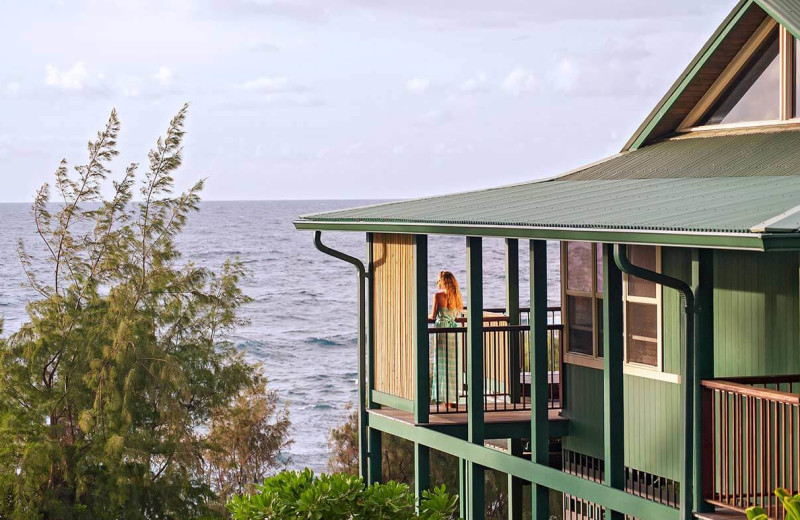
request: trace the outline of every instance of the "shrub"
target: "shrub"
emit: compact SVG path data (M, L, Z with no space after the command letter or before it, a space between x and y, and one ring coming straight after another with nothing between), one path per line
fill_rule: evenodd
M338 473L316 477L310 469L301 472L287 471L265 480L263 484L256 487L256 493L233 496L228 502L228 508L234 520L293 520L298 519L319 520L360 519L383 520L452 520L456 507L457 497L449 495L443 486L424 492L419 504L419 513L415 513L416 503L413 492L408 485L395 482L366 486L360 477Z
M793 496L786 489L778 488L774 492L782 504L786 513L785 520L800 520L800 493ZM767 513L762 507L752 507L747 509L746 513L748 520L769 520Z

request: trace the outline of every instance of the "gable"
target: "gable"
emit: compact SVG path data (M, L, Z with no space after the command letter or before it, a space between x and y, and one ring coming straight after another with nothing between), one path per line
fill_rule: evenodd
M670 89L626 144L623 150L633 150L659 140L674 133L682 127L693 126L708 119L709 111L719 107L720 99L730 94L729 84L735 79L730 76L742 69L751 66L750 57L761 44L774 36L776 28L780 24L797 37L800 26L800 0L741 0ZM741 81L738 75L734 81Z

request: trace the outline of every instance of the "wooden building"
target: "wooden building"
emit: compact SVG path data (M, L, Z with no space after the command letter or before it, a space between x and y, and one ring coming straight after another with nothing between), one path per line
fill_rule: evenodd
M429 485L429 449L458 456L464 468L461 485L463 515L469 520L484 518L484 472L488 468L509 474L509 518L521 518L521 489L532 485L533 517L547 519L549 489L563 493L564 517L663 520L699 518L742 518L745 507L759 504L782 519L771 491L780 486L797 493L800 483L800 81L800 0L741 0L619 154L554 178L493 189L303 216L294 223L298 229L314 230L318 249L353 263L359 270L361 304L360 403L362 474L370 481L381 480L380 431L415 442L416 486L420 492ZM434 329L428 321L427 236L436 234L465 236L468 298L462 327ZM506 238L507 308L484 309L482 294L482 237ZM329 230L366 233L367 264L325 247L320 234ZM547 308L547 240L561 243L561 308ZM530 269L530 309L519 309L519 269ZM530 248L530 266L519 266L519 247ZM559 439L561 452L556 464L549 450ZM498 438L507 442L508 449L496 448Z

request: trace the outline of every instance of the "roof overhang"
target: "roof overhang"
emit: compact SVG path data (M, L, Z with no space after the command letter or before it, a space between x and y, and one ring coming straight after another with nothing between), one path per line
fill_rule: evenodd
M649 230L630 230L591 228L569 228L473 225L417 222L328 221L300 219L293 222L298 230L362 232L467 236L574 241L587 241L605 243L644 244L680 247L688 247L758 251L800 251L800 233L735 233L715 232L711 233Z

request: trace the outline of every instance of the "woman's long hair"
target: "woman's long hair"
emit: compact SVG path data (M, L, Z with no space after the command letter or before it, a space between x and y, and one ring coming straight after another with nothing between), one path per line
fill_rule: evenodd
M458 283L454 275L448 271L442 271L439 273L438 284L439 287L444 290L446 298L446 302L445 306L450 309L455 309L459 311L463 310L463 302Z

